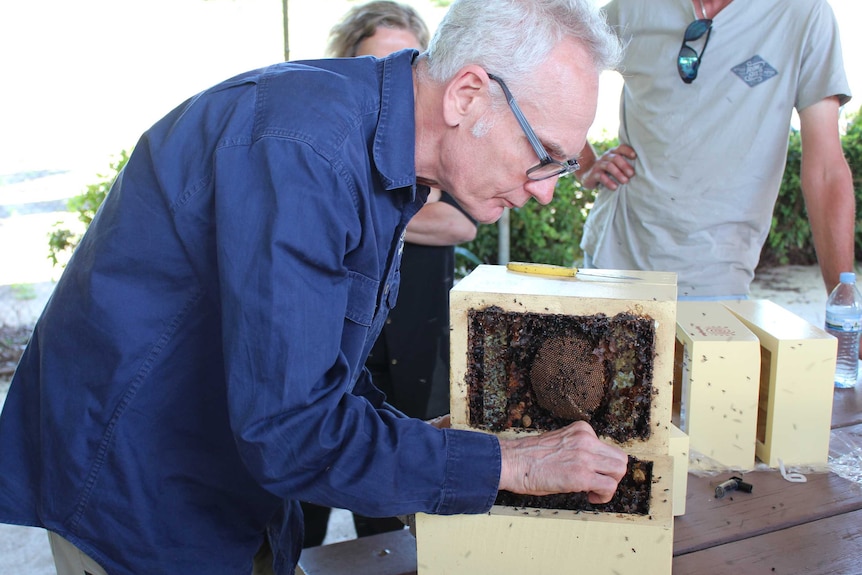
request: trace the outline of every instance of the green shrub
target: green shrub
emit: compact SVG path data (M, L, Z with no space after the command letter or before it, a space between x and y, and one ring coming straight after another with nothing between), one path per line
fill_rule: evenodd
M760 267L791 264L798 265L815 265L817 261L801 187L800 174L802 151L800 132L793 130L790 134L787 162L778 198L773 214L771 229L761 253ZM857 206L857 215L855 231L855 261L862 261L862 238L859 233L862 229L862 221L859 216L862 208L862 114L857 112L850 118L845 135L842 136L842 147L852 173Z
M843 149L853 175L853 183L857 202L855 236L855 260L858 262L862 261L862 110L855 113L847 127L846 133L842 138Z
M546 208L533 201L510 213L510 259L564 265L578 264L582 256L578 246L586 215L595 197L593 191L585 190L572 178L564 178L559 181L553 202ZM786 167L772 219L771 229L761 253L760 268L781 265L811 265L817 262L799 177L801 162L801 139L798 131L792 131L789 136L789 144ZM856 261L862 261L862 113L856 113L852 118L842 139L844 152L852 171L857 204L855 247ZM462 246L457 260L459 276L468 273L478 262L494 264L498 262L497 226L480 226L476 239ZM617 140L592 142L598 153L617 145Z
M595 190L587 190L572 176L558 179L552 203L543 206L532 200L522 207L510 210L510 260L536 262L568 266L581 264L582 254L579 245L586 216L595 199ZM464 244L456 252L456 272L461 278L479 263L496 264L498 260L498 227L494 225L481 225L474 240ZM597 154L617 145L619 140L613 139L592 142Z
M595 196L593 191L584 189L573 177L565 177L558 180L553 200L545 207L532 200L522 207L510 210L510 259L514 261L530 261L569 266L581 259L579 243L588 209L592 204ZM461 276L472 268L477 260L483 263L498 263L498 225L481 225L474 240L462 246L457 261ZM464 250L476 257L471 258Z
M759 267L768 267L791 264L809 265L817 262L811 237L811 233L801 187L800 172L802 151L800 134L796 129L790 132L786 166L773 214L770 231L761 253Z
M97 174L98 181L86 187L84 192L70 199L67 203L67 207L70 212L77 212L79 221L83 223L84 231L89 226L106 196L116 176L128 161L130 152L126 150L122 150L119 155L110 162L108 174ZM59 224L55 224L53 229L49 236L49 252L48 257L55 266L75 249L83 234L63 227Z

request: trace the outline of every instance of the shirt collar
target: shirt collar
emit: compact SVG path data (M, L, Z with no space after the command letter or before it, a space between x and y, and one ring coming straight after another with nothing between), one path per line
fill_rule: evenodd
M381 95L380 114L373 147L373 157L382 181L387 190L409 186L414 187L416 179L415 168L415 119L412 64L418 52L414 50L402 50L381 60Z

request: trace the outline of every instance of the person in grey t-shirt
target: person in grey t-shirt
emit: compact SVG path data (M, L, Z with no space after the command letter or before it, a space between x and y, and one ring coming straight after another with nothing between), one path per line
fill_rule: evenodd
M838 119L840 106L850 99L835 18L826 0L760 0L756 2L721 0L614 0L605 7L610 22L628 47L620 70L625 80L620 109L620 145L597 158L589 144L581 152L578 176L584 187L602 187L587 221L581 246L595 267L670 271L678 273L680 299L716 299L746 296L767 235L785 164L792 109L799 111L803 147L802 186L815 245L827 291L837 284L840 272L854 269L855 200L851 175L841 149Z

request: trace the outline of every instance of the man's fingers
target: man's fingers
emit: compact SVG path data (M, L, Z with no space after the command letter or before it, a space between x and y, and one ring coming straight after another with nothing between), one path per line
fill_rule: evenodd
M606 455L601 453L595 465L595 471L600 474L611 478L618 483L623 477L627 471L628 457L625 453L621 452L619 454L615 453Z
M606 459L607 467L600 467L596 469L596 475L594 479L593 484L588 492L588 500L592 503L606 503L610 501L616 492L619 482L625 475L627 468L627 457L626 455L624 461L620 462L619 458Z
M574 422L563 428L560 432L583 433L591 436L597 438L597 435L593 427L585 421L579 420Z
M634 160L638 157L634 149L630 146L625 144L621 144L615 148L616 151L629 159Z
M611 190L615 190L618 188L619 184L616 179L612 178L610 175L603 171L599 176L599 180L603 186Z
M605 166L606 171L622 183L627 183L630 178L634 175L634 169L626 158L619 155L612 154L608 159L608 163Z
M582 183L586 188L593 189L601 185L610 190L616 190L620 184L625 184L636 174L631 163L638 157L635 151L629 145L621 145L607 151L598 158L587 172L583 174Z
M614 488L609 491L591 491L587 494L588 500L591 504L601 504L608 503L613 497L616 491L616 484L614 484Z

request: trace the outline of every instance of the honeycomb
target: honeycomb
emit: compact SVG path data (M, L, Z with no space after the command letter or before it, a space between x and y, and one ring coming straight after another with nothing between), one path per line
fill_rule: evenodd
M468 352L466 377L470 426L495 433L506 429L543 431L561 428L577 420L589 421L597 434L621 443L634 439L644 440L650 437L650 407L654 392L652 382L655 334L654 321L648 317L623 312L611 317L601 313L587 316L575 316L504 311L495 305L481 310L469 310L468 315Z
M581 420L590 421L593 414L600 404L607 390L607 384L602 363L593 345L584 339L569 337L556 337L546 339L539 348L533 361L530 373L530 382L538 404L555 416L573 420Z

